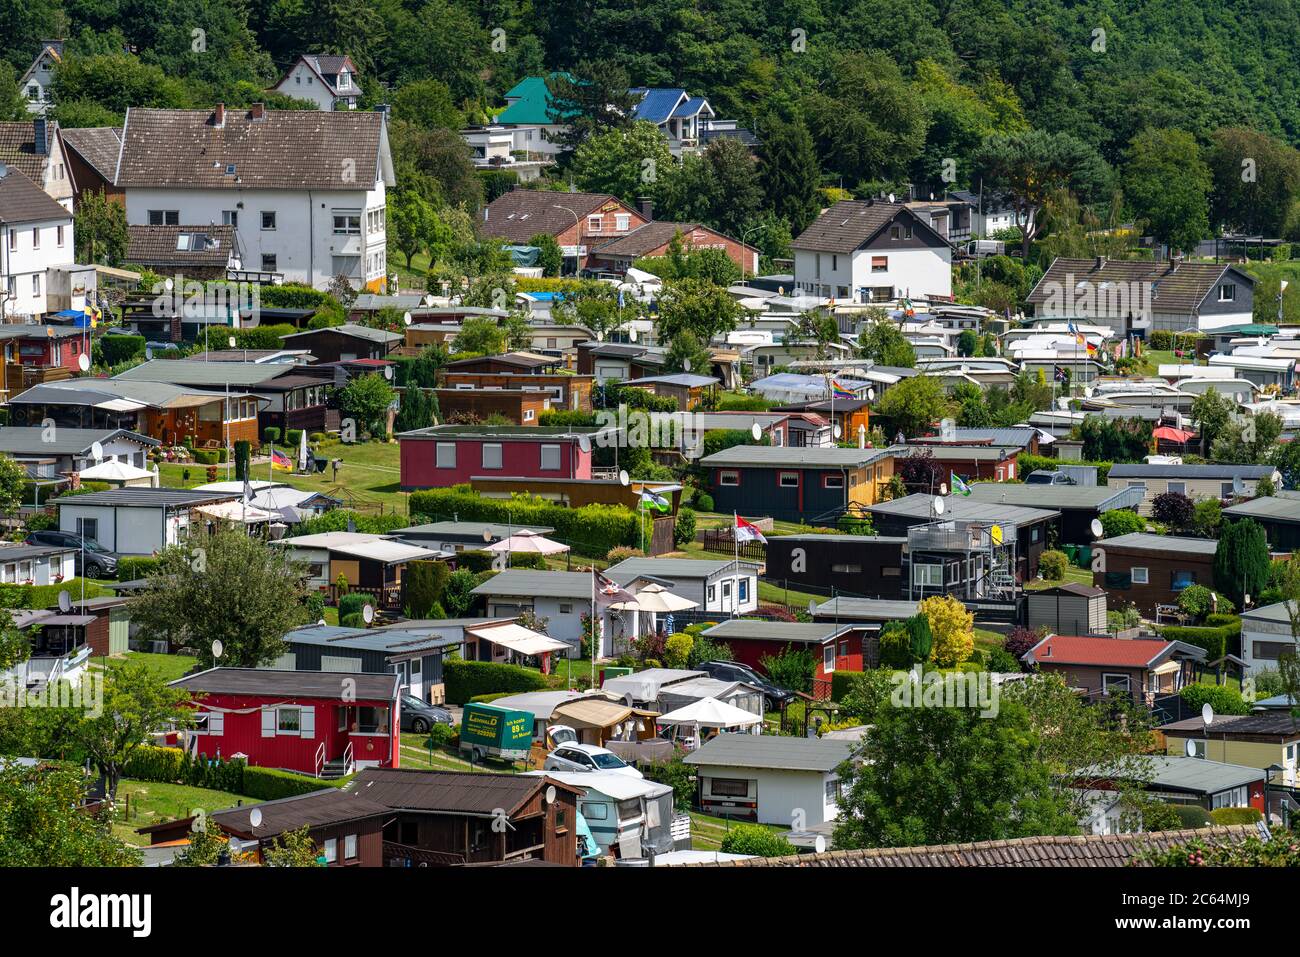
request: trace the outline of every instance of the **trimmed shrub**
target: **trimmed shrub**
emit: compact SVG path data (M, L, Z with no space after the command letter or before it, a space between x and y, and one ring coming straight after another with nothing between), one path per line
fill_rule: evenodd
M1131 533L1144 531L1146 526L1145 520L1135 512L1124 509L1114 509L1101 514L1100 519L1102 523L1104 537L1111 538Z
M1233 687L1199 684L1185 686L1180 692L1180 696L1184 702L1194 709L1199 710L1206 703L1210 704L1216 715L1244 715L1250 712L1250 706L1237 689Z
M679 669L685 668L694 644L694 639L689 635L681 632L677 632L669 636L665 642L663 658L666 667Z
M1214 824L1218 826L1225 826L1245 824L1254 824L1262 819L1261 811L1253 807L1225 807L1211 811L1210 816Z
M368 600L368 596L361 593L356 593L350 592L339 597L338 605L340 618L354 614L360 614Z
M447 702L455 704L463 704L478 695L497 694L543 690L549 686L546 678L537 671L514 665L489 662L451 660L444 662L443 670Z
M644 553L641 549L628 546L619 546L610 550L605 559L612 565L617 564L627 559L637 557L644 557Z
M244 771L242 793L252 798L265 801L277 800L318 791L328 787L338 787L348 782L349 778L326 780L292 772L260 767L246 767Z
M104 335L95 343L100 347L105 365L111 367L144 355L146 347L146 340L144 336L134 335L114 335Z
M688 508L683 508L678 512L674 529L674 543L679 546L693 541L696 535L697 525L695 512Z
M1171 805L1180 822L1183 829L1190 829L1207 827L1213 823L1211 815L1198 805Z
M1039 556L1039 573L1045 581L1060 581L1064 579L1069 563L1068 556L1063 552L1056 550L1046 550Z
M762 825L741 823L731 827L722 840L720 850L725 853L745 854L761 857L780 857L793 855L796 851L786 838Z
M1158 630L1163 639L1183 641L1204 649L1212 662L1227 653L1235 653L1239 643L1241 628L1239 620L1235 625L1215 627L1195 627L1171 626Z
M267 427L263 433L265 442L269 444L276 444L280 442L281 436L281 429L278 427Z
M123 768L123 776L138 780L162 783L175 783L243 794L245 765L242 760L222 761L192 758L178 748L142 745L135 750Z
M119 559L117 568L119 580L124 581L146 578L156 572L160 563L160 559L152 556L125 556Z
M710 513L714 511L714 502L712 497L708 492L699 491L694 498L694 506L696 510L703 512Z

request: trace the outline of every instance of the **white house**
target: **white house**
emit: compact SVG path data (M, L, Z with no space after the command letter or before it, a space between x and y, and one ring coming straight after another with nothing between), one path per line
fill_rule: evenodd
M71 212L53 199L20 172L0 163L0 323L31 321L51 310L51 279L63 275L74 259L73 216Z
M723 614L748 614L758 609L758 564L727 559L685 559L634 557L626 559L607 569L606 575L635 594L648 584L658 583L668 588L676 595L696 602L700 611Z
M512 618L529 611L548 622L543 631L550 637L572 645L571 657L578 656L583 632L582 616L590 615L593 590L593 578L589 572L566 572L508 568L473 589L472 593L483 598L489 618ZM620 611L602 605L600 611L602 634L600 655L611 656L621 653L639 634L639 614L635 611Z
M57 499L59 530L98 541L105 549L127 555L153 555L170 545L180 544L188 539L191 523L191 512L199 507L234 501L235 495L197 492L179 489L128 487Z
M701 807L706 813L753 819L759 823L781 825L799 831L837 819L839 810L840 784L837 768L852 755L853 743L841 740L732 733L721 733L683 759L696 769Z
M795 288L801 292L840 301L867 303L885 303L900 299L950 298L952 291L951 275L952 245L904 204L872 199L863 201L841 201L832 206L793 241Z
M357 81L358 68L348 55L312 55L300 56L276 85L272 88L274 92L315 103L318 109L324 111L355 110L362 92Z
M542 141L542 127L492 125L462 129L461 134L471 149L474 166L479 169L502 169L514 172L521 183L539 179L542 169L554 162L552 152L539 150L538 146Z
M324 289L336 276L344 275L355 289L379 293L386 290L386 190L395 182L385 116L378 112L267 111L258 103L247 110L228 110L220 103L211 111L129 109L125 120L115 184L125 190L127 224L157 226L225 224L234 227L247 276L269 282L300 282Z
M1246 663L1246 671L1248 675L1264 669L1277 670L1280 658L1285 654L1295 654L1297 641L1292 633L1290 616L1285 601L1244 611L1241 616L1241 656Z
M19 88L26 102L28 112L43 115L48 109L52 100L51 92L53 84L55 67L61 61L64 44L63 40L46 40L42 42L40 52L19 80Z

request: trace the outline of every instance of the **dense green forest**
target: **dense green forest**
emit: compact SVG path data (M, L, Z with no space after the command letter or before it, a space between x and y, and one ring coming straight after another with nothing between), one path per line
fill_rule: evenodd
M462 235L477 206L502 186L466 171L453 130L499 111L502 93L525 76L563 70L600 90L631 85L676 86L707 96L719 116L738 119L761 139L756 163L723 145L659 178L652 190L667 212L736 230L759 223L766 252L775 253L830 199L916 184L931 191L979 187L1049 211L1024 246L1053 235L1043 254L1070 252L1102 225L1134 222L1179 249L1227 228L1300 238L1300 64L1293 47L1300 30L1300 0L818 0L223 0L8 0L0 6L0 115L21 116L15 82L46 37L67 37L67 55L58 73L54 116L68 126L118 123L128 106L203 107L268 99L263 91L302 52L348 52L360 66L365 105L391 104L404 218L414 223L410 248L431 250ZM655 146L632 126L596 117L588 129L588 145L569 154L552 184L630 193L647 189L627 172Z

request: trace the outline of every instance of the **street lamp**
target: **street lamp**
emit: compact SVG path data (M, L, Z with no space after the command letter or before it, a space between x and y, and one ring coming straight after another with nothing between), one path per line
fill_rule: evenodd
M574 217L575 227L577 231L575 250L575 272L577 272L580 261L581 237L581 224L578 214L572 209L566 206L559 204L552 204L554 208L569 212Z
M756 231L760 231L768 227L769 224L763 223L750 227L750 229L742 231L741 237L742 247L746 245L746 237ZM746 278L745 259L745 250L742 248L741 252L742 256L742 272L741 283L744 284Z

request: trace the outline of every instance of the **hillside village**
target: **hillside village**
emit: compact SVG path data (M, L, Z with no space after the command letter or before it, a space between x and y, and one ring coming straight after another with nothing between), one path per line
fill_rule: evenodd
M349 42L276 50L252 80L209 87L70 28L27 49L0 96L0 521L0 866L726 868L1294 865L1300 793L1300 381L1300 329L1289 204L1300 202L1300 153L1260 132L1135 130L1133 154L1096 153L1130 199L1097 201L1078 178L1087 158L1014 125L985 131L983 176L950 180L867 159L847 178L831 159L850 152L815 114L768 122L730 88L645 82L637 71L525 57L471 96L453 80L394 78ZM1296 166L1295 182L1264 194L1229 181L1264 146ZM1176 211L1142 191L1186 161L1203 188ZM139 73L163 93L95 92ZM844 54L845 83L866 67Z

